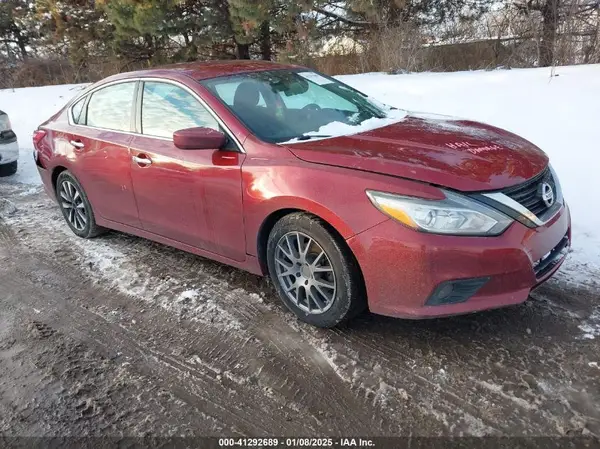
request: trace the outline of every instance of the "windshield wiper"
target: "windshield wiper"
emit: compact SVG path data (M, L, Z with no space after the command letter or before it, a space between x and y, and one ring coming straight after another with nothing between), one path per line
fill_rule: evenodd
M313 138L322 138L333 137L330 135L305 135L298 137L295 139L301 141L305 140L309 140Z

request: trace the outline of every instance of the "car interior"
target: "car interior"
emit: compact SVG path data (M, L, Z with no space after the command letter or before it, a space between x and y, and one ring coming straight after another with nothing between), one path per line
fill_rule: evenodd
M356 125L366 119L379 116L382 111L372 111L362 105L358 105L354 93L341 91L332 82L330 86L320 86L293 72L259 72L261 73L210 80L204 84L233 111L239 119L255 134L267 142L283 142L296 138L300 140L307 138L306 133L318 131L322 126L335 122ZM362 103L367 103L367 99L362 99Z

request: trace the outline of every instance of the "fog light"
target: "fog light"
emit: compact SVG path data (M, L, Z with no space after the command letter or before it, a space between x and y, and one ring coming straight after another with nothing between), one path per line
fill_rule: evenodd
M441 284L436 293L437 293L437 298L442 299L449 297L452 293L454 289L452 281L447 283Z
M488 277L477 278L465 279L446 281L439 284L427 301L426 305L432 306L465 302L477 292L490 278Z

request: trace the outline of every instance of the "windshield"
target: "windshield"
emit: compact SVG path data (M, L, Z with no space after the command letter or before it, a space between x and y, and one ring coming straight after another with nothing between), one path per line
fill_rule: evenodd
M274 143L286 142L290 143L309 139L351 134L387 125L402 118L398 111L372 100L360 92L329 77L308 70L277 70L248 73L204 80L200 82L217 97L261 140Z

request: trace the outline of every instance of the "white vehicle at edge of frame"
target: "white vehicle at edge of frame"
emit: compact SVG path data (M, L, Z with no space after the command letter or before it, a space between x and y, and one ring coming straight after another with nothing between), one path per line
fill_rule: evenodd
M16 174L18 166L19 148L17 137L12 128L10 120L7 114L0 109L0 177L10 176Z

